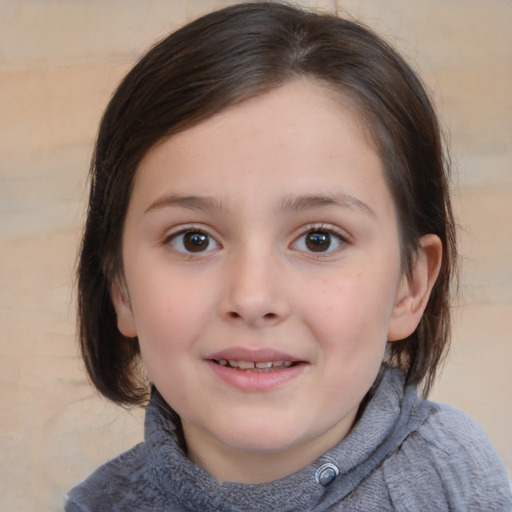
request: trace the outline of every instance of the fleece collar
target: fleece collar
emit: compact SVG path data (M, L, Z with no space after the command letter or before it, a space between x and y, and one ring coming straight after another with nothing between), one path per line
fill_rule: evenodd
M278 510L284 512L312 510L320 512L341 501L398 448L409 434L417 429L431 413L432 404L419 398L413 386L404 387L404 375L399 369L383 368L377 381L374 392L357 424L346 438L312 464L295 473L277 481L255 485L226 482L220 483L201 468L188 459L178 444L175 426L160 409L154 392L146 412L145 431L145 443L149 453L153 470L163 493L180 499L184 508L191 511L204 510L215 510L221 512L239 512Z

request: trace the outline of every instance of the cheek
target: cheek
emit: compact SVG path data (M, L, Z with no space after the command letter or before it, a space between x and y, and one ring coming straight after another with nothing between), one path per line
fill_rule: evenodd
M310 324L314 326L319 339L326 343L331 343L335 345L336 350L353 351L360 351L367 347L373 347L385 344L387 335L389 319L393 308L395 296L394 280L391 274L386 281L370 271L354 273L339 280L327 280L322 282L322 286L317 288L317 292L306 295L308 299L305 310L310 319Z
M393 296L389 291L377 290L370 275L361 274L332 288L329 294L329 305L324 308L317 306L316 336L324 358L326 382L329 386L328 393L334 400L340 389L350 390L346 396L354 396L355 401L360 400L371 386L380 368L386 348L390 308L389 303Z
M139 307L135 307L139 343L142 361L146 369L149 379L155 384L172 406L176 406L175 401L188 400L188 386L183 386L184 378L183 372L195 352L203 323L198 312L205 309L201 304L201 299L195 294L179 293L179 281L172 286L161 286L153 291L152 295L147 294Z
M199 331L211 309L211 298L204 287L191 285L190 280L177 276L173 279L155 280L146 279L143 283L144 288L138 288L137 301L133 305L140 343L142 351L174 351L196 339Z

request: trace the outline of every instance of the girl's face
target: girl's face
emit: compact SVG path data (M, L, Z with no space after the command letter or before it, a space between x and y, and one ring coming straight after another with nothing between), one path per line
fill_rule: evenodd
M255 482L276 479L309 464L347 435L352 426L360 403L376 378L388 339L395 339L400 306L408 292L407 280L402 277L397 221L379 157L349 110L325 86L303 79L233 107L212 118L153 147L139 165L124 228L123 249L125 284L113 287L120 331L127 336L138 336L142 357L150 378L172 408L181 416L190 457L218 479Z

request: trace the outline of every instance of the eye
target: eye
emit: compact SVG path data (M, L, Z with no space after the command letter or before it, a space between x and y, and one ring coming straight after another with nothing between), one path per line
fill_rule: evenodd
M203 231L197 230L187 230L173 235L168 238L168 242L173 248L179 252L190 254L191 253L202 253L211 251L219 248L220 246L211 236Z
M297 250L312 253L322 253L326 254L334 252L340 248L345 242L344 238L339 234L331 230L322 228L323 229L312 229L300 236L293 244L293 248Z

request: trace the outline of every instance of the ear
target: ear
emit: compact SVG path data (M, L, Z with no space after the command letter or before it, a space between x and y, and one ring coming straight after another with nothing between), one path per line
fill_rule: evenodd
M134 317L126 285L125 283L120 281L120 279L116 279L111 288L111 293L113 305L116 313L118 330L126 337L132 338L137 336L137 331Z
M396 341L404 339L413 333L420 321L429 299L431 291L439 274L442 258L442 243L437 235L429 234L420 238L420 246L414 259L410 276L403 275L398 289L394 308L390 320L388 331L388 341Z

